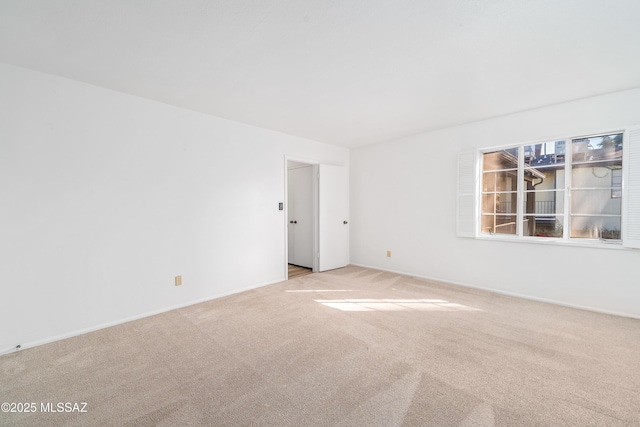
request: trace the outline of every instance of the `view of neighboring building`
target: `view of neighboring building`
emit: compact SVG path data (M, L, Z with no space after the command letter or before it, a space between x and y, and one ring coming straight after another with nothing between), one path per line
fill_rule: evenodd
M483 154L482 209L481 229L483 233L566 238L591 238L620 240L621 231L622 134L612 134L520 146ZM518 209L518 196L522 201L522 223L520 232L517 227ZM571 144L571 153L566 152L567 143Z

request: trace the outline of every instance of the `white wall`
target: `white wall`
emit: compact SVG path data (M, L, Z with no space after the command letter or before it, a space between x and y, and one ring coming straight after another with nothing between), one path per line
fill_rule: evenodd
M617 131L622 126L640 124L640 88L492 119L434 132L421 134L388 143L365 147L351 151L351 262L440 280L598 310L640 317L640 250L622 250L477 240L456 237L456 171L458 150L488 147L606 131ZM392 250L392 258L386 258L386 250Z
M0 64L0 279L3 285L0 300L0 353L18 345L29 346L151 313L285 279L285 212L278 210L278 202L284 201L285 156L348 165L348 150L189 111L61 78ZM175 275L183 275L183 286L174 287Z

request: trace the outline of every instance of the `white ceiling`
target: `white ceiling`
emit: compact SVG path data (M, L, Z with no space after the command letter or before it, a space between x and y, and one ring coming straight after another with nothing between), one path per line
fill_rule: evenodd
M0 0L0 61L128 93L209 114L328 143L353 147L553 104L640 86L640 0L53 0Z

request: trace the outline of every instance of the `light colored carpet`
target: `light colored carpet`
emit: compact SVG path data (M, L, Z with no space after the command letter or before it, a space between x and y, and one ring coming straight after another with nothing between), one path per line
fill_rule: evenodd
M518 299L354 266L307 276L0 357L0 402L36 402L39 410L34 414L0 413L1 426L480 426L640 426L640 321ZM40 413L40 402L87 402L86 413Z

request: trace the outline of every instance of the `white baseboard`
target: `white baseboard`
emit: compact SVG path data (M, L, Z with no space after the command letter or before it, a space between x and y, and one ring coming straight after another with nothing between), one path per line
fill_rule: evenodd
M409 276L439 282L445 284L481 290L492 292L498 294L520 298L540 302L548 303L565 307L578 309L605 314L636 319L640 319L640 315L603 309L600 308L568 303L561 301L536 297L528 295L511 292L498 289L484 287L466 283L462 283L440 278L425 276L412 273L388 269L357 263L351 263L351 265L387 272Z
M69 338L77 336L118 325L148 317L185 307L213 300L235 294L281 282L284 280L277 280L247 287L188 302L181 304L147 312L141 314L86 328L77 330L47 338L30 342L21 343L19 349L14 347L0 350L0 356L14 352L16 352Z

